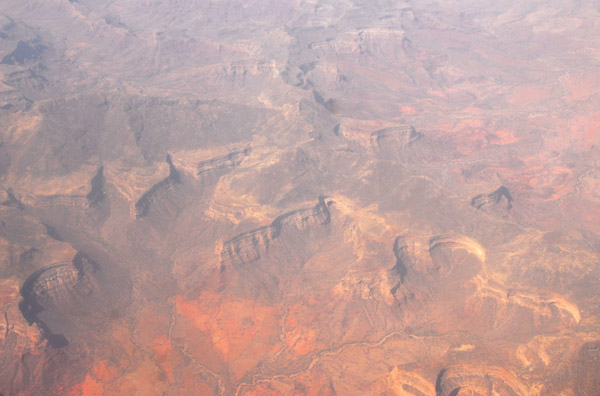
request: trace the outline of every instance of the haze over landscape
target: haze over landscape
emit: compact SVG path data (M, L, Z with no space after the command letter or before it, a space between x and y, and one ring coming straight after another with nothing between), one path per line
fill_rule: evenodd
M600 395L600 2L588 0L473 1L305 0L3 0L0 4L0 395L146 395L437 395Z

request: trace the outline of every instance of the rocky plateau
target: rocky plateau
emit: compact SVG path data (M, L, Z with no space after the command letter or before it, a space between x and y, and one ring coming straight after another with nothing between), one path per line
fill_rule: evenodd
M123 0L5 0L0 3L0 396L352 395L445 396L474 395L600 395L600 4L590 0L511 1L323 0Z

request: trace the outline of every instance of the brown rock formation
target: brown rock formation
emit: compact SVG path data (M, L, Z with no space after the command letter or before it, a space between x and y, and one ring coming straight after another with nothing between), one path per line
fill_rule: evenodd
M288 0L122 2L7 0L0 2L0 396L15 395L414 395L591 395L599 393L597 348L600 337L600 171L600 75L597 70L599 9L593 3L570 0L555 2L429 1Z

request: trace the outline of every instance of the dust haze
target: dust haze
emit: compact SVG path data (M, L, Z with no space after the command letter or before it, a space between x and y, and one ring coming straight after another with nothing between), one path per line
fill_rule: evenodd
M0 4L0 395L94 396L275 395L591 395L600 393L600 62L600 6L593 0L470 1L320 0L3 0Z

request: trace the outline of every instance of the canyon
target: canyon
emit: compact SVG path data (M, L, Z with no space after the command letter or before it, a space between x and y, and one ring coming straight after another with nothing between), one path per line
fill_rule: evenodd
M0 5L0 395L238 395L598 395L600 391L600 109L600 7L594 1L510 1L322 0L179 1L5 0Z

